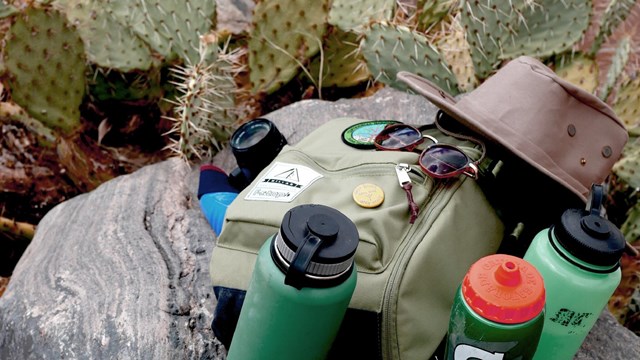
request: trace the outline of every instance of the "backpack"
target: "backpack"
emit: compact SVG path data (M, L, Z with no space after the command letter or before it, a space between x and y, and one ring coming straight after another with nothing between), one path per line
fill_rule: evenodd
M260 246L277 231L284 215L289 209L302 204L321 204L337 209L351 219L358 228L360 240L356 253L357 285L329 358L342 358L354 353L364 359L406 359L427 358L434 353L446 335L452 303L459 285L471 264L480 258L497 251L505 233L505 226L483 190L482 183L464 175L446 179L433 179L421 173L417 164L418 154L413 152L363 150L344 144L342 134L348 127L366 120L350 118L339 118L327 122L293 146L286 145L276 158L228 207L222 231L212 252L210 274L217 300L212 327L216 336L225 346L229 347ZM260 181L284 173L295 174L302 183L295 194L277 194L260 191ZM384 202L376 208L364 208L355 203L352 196L353 189L362 183L373 183L384 191ZM418 217L411 225L407 195L399 183L395 168L397 164L409 164L415 171L410 172L413 199L419 207ZM422 133L433 136L441 143L456 145L472 158L479 158L480 152L472 142L457 139L432 128ZM486 174L492 160L486 158L480 165Z

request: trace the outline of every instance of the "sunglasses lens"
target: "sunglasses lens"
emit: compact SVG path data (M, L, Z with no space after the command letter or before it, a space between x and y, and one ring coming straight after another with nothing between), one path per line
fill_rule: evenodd
M461 151L455 148L444 145L435 145L426 150L422 155L420 159L420 163L424 170L436 176L443 177L455 173L465 168L469 162L467 156Z
M375 140L376 145L384 149L395 150L402 149L415 144L422 139L421 133L416 129L406 126L395 126L391 126L386 128L378 134Z

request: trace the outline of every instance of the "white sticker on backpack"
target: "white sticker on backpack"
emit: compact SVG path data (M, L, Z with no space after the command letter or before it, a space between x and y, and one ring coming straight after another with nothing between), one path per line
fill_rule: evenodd
M312 169L302 165L278 162L275 162L271 167L255 184L245 197L245 200L272 201L277 202L291 202L302 192L308 188L311 184L323 176Z

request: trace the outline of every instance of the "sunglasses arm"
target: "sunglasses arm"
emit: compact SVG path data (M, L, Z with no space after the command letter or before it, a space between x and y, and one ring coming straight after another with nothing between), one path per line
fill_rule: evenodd
M438 142L438 140L434 137L430 135L424 134L423 133L422 137L431 141L432 141L433 144L437 144Z
M466 166L468 167L463 171L463 174L472 178L475 180L479 179L478 178L478 168L476 164L474 163L470 163Z

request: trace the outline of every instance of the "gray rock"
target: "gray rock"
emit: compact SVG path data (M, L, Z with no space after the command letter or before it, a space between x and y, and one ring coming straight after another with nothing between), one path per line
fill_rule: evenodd
M216 25L217 31L226 31L233 34L240 34L249 31L251 24L252 13L255 3L253 0L216 0L216 16L217 14Z
M0 359L52 358L127 358L141 359L224 358L225 350L209 330L215 302L209 280L208 263L215 237L199 208L196 196L199 169L187 167L176 159L145 167L134 173L109 181L93 191L60 204L48 213L39 225L37 234L18 264L6 293L0 299ZM302 101L267 115L293 144L320 124L336 117L347 116L368 119L396 119L411 123L424 123L432 120L436 109L420 97L385 89L370 98L338 101L333 103L314 100ZM621 326L605 311L575 359L623 359L640 358L640 339ZM236 166L229 151L225 150L216 156L215 163L229 171Z

